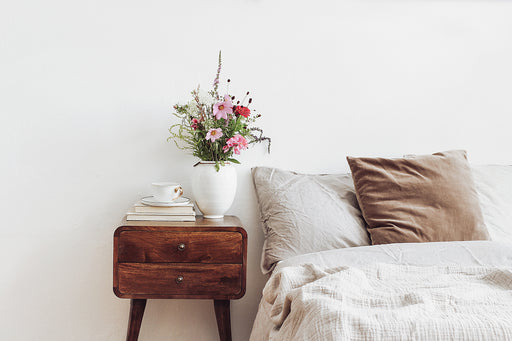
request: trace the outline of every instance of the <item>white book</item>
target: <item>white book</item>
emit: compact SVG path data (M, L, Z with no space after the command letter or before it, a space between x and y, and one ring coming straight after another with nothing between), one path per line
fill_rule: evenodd
M127 214L126 216L126 220L129 221L181 221L183 222L190 221L192 222L196 220L195 215L151 215L131 214Z
M176 213L156 212L137 212L133 209L129 211L128 210L127 215L132 215L134 216L139 215L164 216L195 216L196 214L194 210L186 212L186 213Z
M133 207L133 211L139 213L155 213L172 215L195 214L193 202L186 205L174 206L166 207L154 206L150 206L143 204L139 201L139 202L135 203Z

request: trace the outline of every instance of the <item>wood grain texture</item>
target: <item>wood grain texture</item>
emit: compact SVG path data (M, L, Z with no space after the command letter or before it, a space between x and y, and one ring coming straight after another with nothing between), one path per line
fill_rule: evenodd
M131 298L132 302L127 340L133 341L137 340L146 300L150 298L161 299L214 299L214 307L221 341L231 341L230 314L230 300L241 298L246 292L247 244L247 234L238 218L233 216L226 216L222 219L204 219L199 216L196 222L123 221L121 226L114 231L113 260L113 288L116 295L122 298ZM179 251L178 244L185 244Z
M118 262L146 262L150 263L171 262L184 263L182 262L195 263L242 263L242 235L238 232L167 232L133 231L124 231L119 234L118 257ZM183 250L178 249L180 244L183 246Z
M126 341L137 341L138 339L144 312L146 304L146 299L132 299L130 306L130 311Z
M149 296L157 294L164 295L205 295L209 297L224 297L235 296L241 293L242 285L242 268L241 264L205 264L187 263L183 264L171 263L121 263L119 266L119 291L123 294L131 295L136 294ZM178 282L177 279L181 276L182 280Z
M231 341L232 339L231 331L230 310L230 300L214 300L214 308L217 322L218 330L220 341Z
M199 216L196 222L161 222L141 221L129 222L123 221L127 224L121 226L116 229L114 234L113 281L113 291L119 297L123 298L142 299L147 298L170 299L174 298L217 299L237 299L245 295L246 287L247 247L247 233L241 226L240 220L236 217L231 216L227 216L223 219L204 219ZM159 233L197 233L195 232L208 233L215 241L215 234L230 232L240 234L242 239L235 243L241 246L232 246L234 251L241 247L241 254L239 259L234 262L234 258L229 262L223 264L241 264L240 277L240 289L235 295L231 292L221 295L217 292L214 296L209 292L206 293L198 291L196 293L164 294L160 292L154 293L127 293L120 289L119 280L120 276L119 271L121 264L130 264L119 260L119 249L121 236L130 231L139 233L142 232L150 232L150 235L159 240ZM153 251L143 251L147 254L136 256L148 259L155 256ZM196 264L194 263L176 262L160 263L161 264ZM219 262L212 257L210 261L213 263ZM141 249L137 245L135 249ZM233 257L224 255L221 257ZM144 246L143 250L148 250Z

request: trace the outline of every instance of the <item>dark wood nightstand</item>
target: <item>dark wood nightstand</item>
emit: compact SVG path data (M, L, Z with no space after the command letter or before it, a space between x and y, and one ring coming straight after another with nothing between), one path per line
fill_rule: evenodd
M224 219L204 219L198 216L195 222L122 221L122 226L117 228L114 234L114 264L113 289L117 297L131 299L131 305L127 336L126 341L137 341L147 299L213 299L220 340L231 341L230 310L230 300L241 298L245 293L246 283L247 235L238 218L233 216L225 216Z

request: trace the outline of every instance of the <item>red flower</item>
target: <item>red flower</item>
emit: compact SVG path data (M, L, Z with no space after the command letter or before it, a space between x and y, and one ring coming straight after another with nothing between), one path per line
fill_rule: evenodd
M198 129L199 125L199 120L195 118L193 118L191 122L191 126L193 130L194 128L194 130Z
M240 115L245 117L246 118L250 116L250 109L248 107L240 106L236 106L235 111L235 115Z

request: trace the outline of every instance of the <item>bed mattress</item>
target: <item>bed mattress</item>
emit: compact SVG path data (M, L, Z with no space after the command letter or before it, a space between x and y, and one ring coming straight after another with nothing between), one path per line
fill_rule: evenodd
M512 244L489 241L467 241L459 242L408 243L367 246L333 250L301 255L279 262L265 288L251 335L250 341L298 339L321 340L334 340L357 339L367 340L390 339L420 339L437 338L444 335L446 339L477 340L507 339L509 334L512 340L512 326L509 330L510 321L498 321L512 316ZM426 321L425 316L419 317L424 312L416 300L425 300L424 293L435 292L428 299L432 307L443 302L453 300L448 287L458 291L479 290L483 296L505 305L495 318L491 312L484 312L489 321L476 320L472 321L457 315L458 305L447 319L423 324L414 322L410 325L400 325L397 319L385 320L389 315L374 316L379 324L390 323L398 334L387 333L386 328L381 329L368 325L365 319L358 320L358 328L365 329L364 333L343 334L355 326L341 325L335 319L341 313L324 302L315 307L309 303L325 300L338 303L347 301L347 296L339 295L350 290L351 281L357 291L357 276L362 276L360 282L370 286L365 295L374 294L371 287L375 283L386 283L381 277L389 277L389 281L396 280L395 284L386 290L400 294L407 292L406 279L426 284L405 298L413 301L410 305L404 304L404 297L400 298L400 309L388 310L393 314L399 315L412 306L421 310L411 310L410 314L418 314L418 321ZM490 278L490 284L483 288L477 287L482 283L472 282L483 278ZM307 312L299 303L303 303L313 310L312 318L308 317ZM310 301L304 297L317 295L321 291L327 292ZM392 301L383 301L382 306L397 303ZM476 325L478 333L467 332ZM457 317L456 322L448 322L453 316ZM326 324L322 327L324 320L334 319ZM307 319L301 322L297 314ZM324 335L323 327L330 330ZM432 283L424 278L436 279ZM340 333L331 331L339 327ZM362 315L372 315L369 310ZM308 325L310 329L300 331ZM469 310L473 303L467 303ZM442 287L444 291L439 291L437 287ZM448 295L439 299L438 295ZM461 310L464 305L459 302ZM318 309L317 315L313 309ZM320 322L314 320L317 316Z

